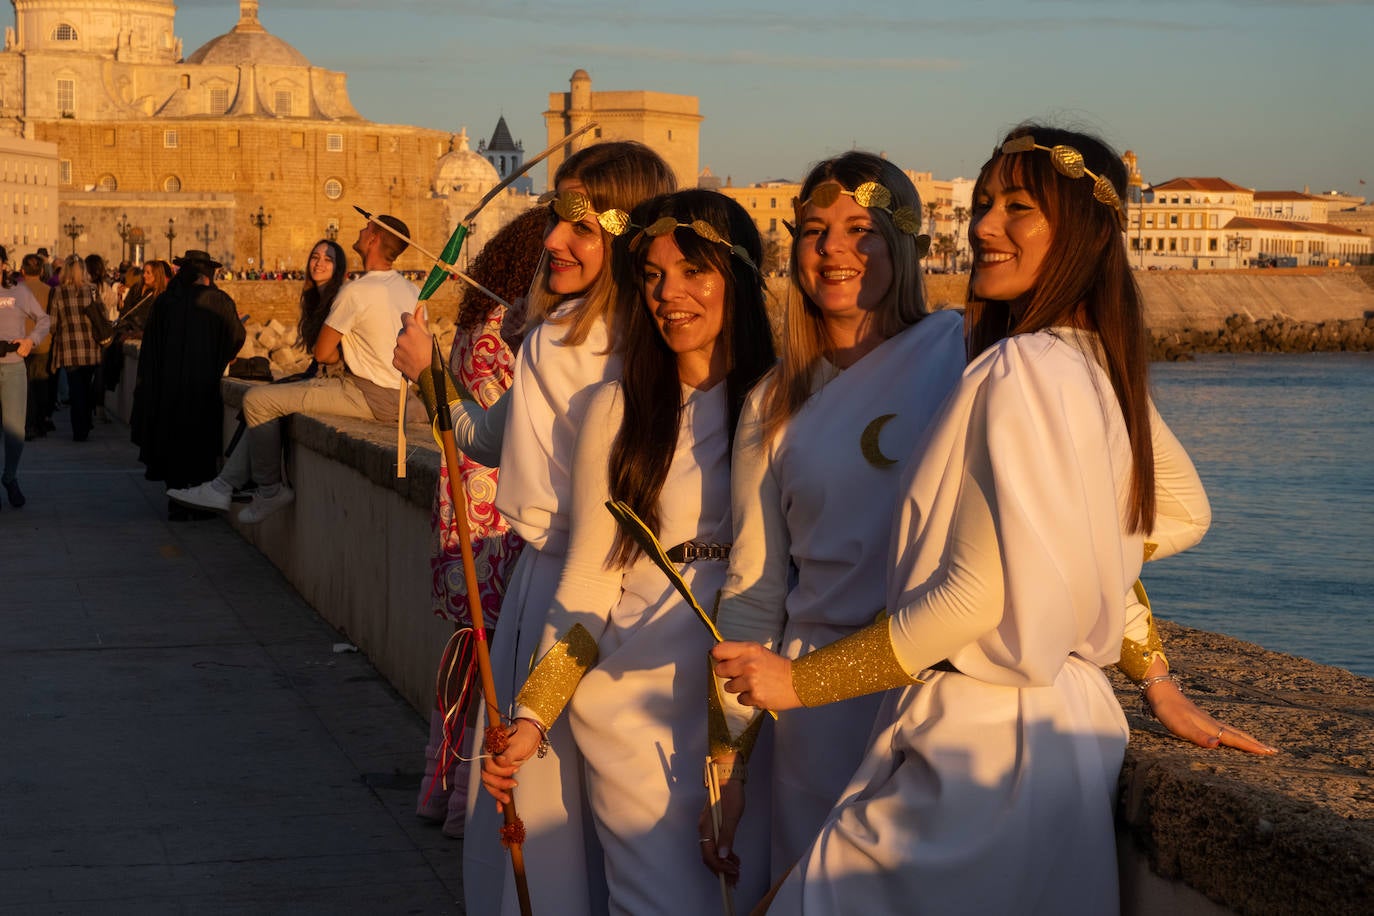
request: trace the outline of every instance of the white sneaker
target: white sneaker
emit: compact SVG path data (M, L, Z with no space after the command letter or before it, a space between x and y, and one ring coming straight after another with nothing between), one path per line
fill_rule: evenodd
M290 505L294 500L294 492L289 486L281 485L277 492L270 496L265 496L260 493L254 496L252 500L237 516L239 521L246 524L258 523L270 515Z
M212 482L208 481L193 487L167 490L167 494L169 498L183 505L198 508L208 509L221 512L228 511L231 502L232 494L223 492L214 487Z

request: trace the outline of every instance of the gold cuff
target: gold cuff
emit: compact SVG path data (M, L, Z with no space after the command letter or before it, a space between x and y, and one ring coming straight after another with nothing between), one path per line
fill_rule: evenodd
M1143 543L1143 561L1148 562L1159 548L1159 544L1147 541Z
M534 713L548 730L557 720L584 675L597 662L599 651L596 642L582 624L574 624L563 638L549 650L532 671L516 700L516 707L527 709Z
M1156 626L1148 596L1142 584L1138 579L1134 586L1136 596L1149 612L1147 616L1148 628L1144 644L1123 636L1120 661L1116 664L1118 668L1134 682L1138 683L1142 681L1156 658L1162 659L1168 669L1168 661L1164 651L1162 640Z
M452 374L446 366L441 378L445 389L442 393L436 390L433 370L426 369L422 372L416 382L420 399L424 405L432 425L436 420L439 404L451 405L459 399L476 400L472 394L453 378Z
M840 640L811 652L794 661L792 667L792 684L803 706L813 707L922 682L906 671L899 661L892 646L887 615L883 612L874 623Z
M749 724L738 737L732 736L724 712L724 706L720 690L720 683L714 672L714 667L708 657L708 706L707 711L708 723L708 742L709 756L714 759L735 754L739 765L746 765L757 740L764 718L762 711L757 711Z

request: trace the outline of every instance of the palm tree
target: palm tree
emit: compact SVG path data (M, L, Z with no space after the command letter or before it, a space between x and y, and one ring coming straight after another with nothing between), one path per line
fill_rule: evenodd
M937 236L932 252L941 257L944 269L948 271L950 256L957 253L957 246L953 235L944 234Z
M936 201L926 202L924 206L928 219L929 232L934 234L935 222L938 216L939 210L939 203Z
M962 248L962 227L967 221L969 217L969 211L964 206L955 206L953 209L953 218L955 223L954 242L955 246L954 259L954 268L957 273L959 269L959 254Z

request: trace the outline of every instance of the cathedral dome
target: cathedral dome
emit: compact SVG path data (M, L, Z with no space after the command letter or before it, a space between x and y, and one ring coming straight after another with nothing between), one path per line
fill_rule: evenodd
M258 0L240 0L240 20L230 32L212 39L189 56L185 62L193 64L224 65L233 66L248 62L262 66L280 66L311 67L309 60L289 43L267 32L257 19Z
M502 180L497 170L487 159L470 149L465 127L464 128L452 138L449 152L440 158L437 164L434 181L434 192L441 195L460 194L483 194Z

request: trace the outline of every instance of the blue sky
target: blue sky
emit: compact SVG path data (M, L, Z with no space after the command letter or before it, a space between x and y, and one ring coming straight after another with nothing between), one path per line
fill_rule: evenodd
M1099 0L947 0L938 4L905 0L821 3L816 0L719 0L612 2L601 0L387 0L262 0L260 19L319 66L348 72L351 98L362 115L375 121L421 125L487 137L500 114L531 154L543 148L548 91L564 91L573 69L587 69L597 90L641 89L697 95L702 115L700 164L741 184L775 177L797 178L818 158L855 146L884 152L902 167L933 171L937 177L973 176L1001 133L1023 118L1094 129L1119 148L1135 150L1147 181L1216 174L1259 189L1337 189L1374 198L1374 103L1369 59L1374 30L1374 0L1158 0L1149 4ZM237 21L235 0L180 0L176 24L187 54Z

